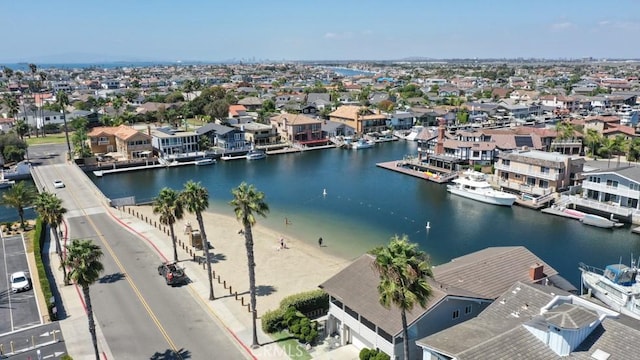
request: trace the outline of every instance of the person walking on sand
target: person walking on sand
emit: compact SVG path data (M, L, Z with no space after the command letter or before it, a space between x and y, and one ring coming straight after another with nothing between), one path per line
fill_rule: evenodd
M323 240L321 236L318 240L319 247L322 247L323 243Z
M280 249L284 249L285 247L284 243L284 239L282 236L280 239Z

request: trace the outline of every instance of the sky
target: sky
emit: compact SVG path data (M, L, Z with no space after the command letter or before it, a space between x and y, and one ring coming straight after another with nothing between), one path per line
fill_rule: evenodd
M640 0L538 0L532 1L508 0L329 0L319 1L297 0L172 0L2 0L0 4L0 62L36 62L180 61L347 60L396 60L410 58L572 58L640 58Z

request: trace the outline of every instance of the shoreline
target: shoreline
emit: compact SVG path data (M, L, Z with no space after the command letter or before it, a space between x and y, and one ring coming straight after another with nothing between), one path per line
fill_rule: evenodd
M351 259L341 258L326 250L328 245L314 246L304 241L263 225L262 226L259 218L257 224L253 227L254 249L257 296L257 308L259 317L266 311L276 309L283 298L290 295L316 289L322 283L351 263ZM219 275L239 293L249 293L247 258L244 237L239 231L243 226L232 216L208 210L202 214L208 240L213 248L211 254L213 258L212 267ZM194 214L186 213L183 219L178 220L174 226L176 237L184 242L189 238L184 231L186 223L190 223L193 229L199 228ZM130 207L152 219L157 220L159 215L154 215L150 204ZM191 261L183 253L179 251L179 261ZM285 248L281 248L280 238L284 239ZM164 241L170 242L169 236L165 236Z

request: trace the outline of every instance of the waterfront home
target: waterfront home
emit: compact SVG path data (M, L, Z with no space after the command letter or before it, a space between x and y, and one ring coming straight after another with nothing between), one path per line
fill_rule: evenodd
M158 153L160 157L167 158L172 158L191 153L195 153L199 151L199 136L195 132L178 130L168 127L162 127L151 130L150 134L152 138L152 143L153 147Z
M607 212L630 222L638 222L634 217L640 218L640 167L628 166L611 169L603 169L586 172L582 174L584 178L582 182L582 192L581 196L573 196L570 201L583 208L588 209ZM601 162L605 167L607 163Z
M325 119L322 123L322 131L328 138L339 136L353 136L356 130L347 125L342 123L330 121Z
M577 98L568 96L548 95L540 96L541 105L551 107L560 110L567 110L571 112L579 110L580 103Z
M545 197L565 189L574 184L578 176L583 170L585 159L578 157L529 149L526 145L519 150L500 153L495 164L495 174L492 179L494 184L506 191L521 195L523 199L528 200Z
M576 120L571 122L577 125L583 125L586 133L587 130L592 129L596 130L599 134L603 134L605 130L620 124L620 117L613 115L598 115L596 116L589 116L581 120Z
M328 140L322 131L322 125L323 121L301 114L281 114L270 118L271 125L276 129L280 137L280 141L307 146L327 145Z
M279 136L275 127L274 126L255 122L242 122L238 123L231 123L231 125L244 133L246 142L251 144L260 146L277 144Z
M110 153L111 156L122 160L129 160L148 157L153 153L153 149L150 135L136 130L126 125L121 125L117 127L94 127L87 135L91 153L95 155Z
M360 135L375 132L381 132L386 130L386 125L387 115L376 113L366 107L351 105L344 105L339 107L334 111L329 114L329 120L344 123L356 130L356 134Z
M434 278L428 280L432 290L432 296L424 309L417 305L413 311L407 313L409 339L412 349L412 359L421 357L421 350L415 345L415 340L422 338L473 318L516 282L554 284L570 291L576 290L552 268L524 247L520 246L510 247L491 247L454 259L447 263L432 267ZM377 287L380 281L379 276L373 269L374 256L365 253L337 274L319 286L329 294L330 304L326 328L329 333L339 336L341 345L351 344L357 348L376 348L397 359L403 359L403 343L400 311L393 305L388 309L380 305Z
M408 130L412 128L415 122L415 117L412 112L404 111L397 111L389 115L389 119L387 121L387 126L391 127L395 130Z
M475 318L420 339L416 343L422 350L421 359L426 360L450 359L455 360L498 359L561 359L566 358L589 359L634 359L640 352L640 321L628 318L621 318L619 314L605 307L552 286L516 282L493 303Z
M250 144L245 139L245 133L241 129L220 124L214 123L209 123L195 130L195 133L200 137L206 136L212 145L217 148L220 148L224 153L236 151L245 151L250 149Z

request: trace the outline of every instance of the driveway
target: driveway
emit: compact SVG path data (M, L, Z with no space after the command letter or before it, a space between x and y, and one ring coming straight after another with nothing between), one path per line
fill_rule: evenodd
M24 242L21 235L14 235L6 237L1 234L0 259L0 334L10 333L22 329L41 324L41 318L37 304L33 287L27 291L15 294L11 292L9 277L11 273L18 271L23 271L30 276L30 271L27 261Z

